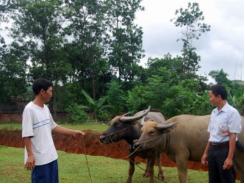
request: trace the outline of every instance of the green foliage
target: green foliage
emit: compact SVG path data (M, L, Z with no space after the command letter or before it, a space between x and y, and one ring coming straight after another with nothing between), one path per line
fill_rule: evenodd
M122 88L122 86L118 81L114 80L107 84L108 88L108 89L105 96L110 107L110 114L114 116L121 113L125 112L126 109L127 111L126 104L126 95Z
M141 0L130 1L126 0L116 1L111 0L107 2L110 7L110 14L112 15L110 21L112 22L112 26L113 32L112 30L111 44L109 54L109 61L112 67L113 72L118 72L119 80L129 81L133 80L136 74L137 67L137 63L139 62L142 57L142 34L143 36L142 28L134 23L135 15L136 11L144 9L140 4Z
M110 109L110 105L107 105L106 102L106 97L102 97L97 100L95 100L91 97L89 95L86 91L82 90L82 94L83 94L87 102L87 103L83 108L89 112L95 120L99 119L100 120L104 120L109 117L108 116L107 111L109 107Z
M211 71L209 74L211 77L215 79L216 83L225 86L226 89L228 93L228 100L230 104L237 108L242 116L244 113L244 82L242 81L233 81L228 79L228 74L223 71L223 69L222 69L218 71Z
M183 32L183 35L185 35L185 38L183 38L184 40L189 41L192 39L199 39L202 33L209 31L210 31L210 25L203 23L204 19L204 16L202 11L200 10L199 5L197 2L190 3L189 1L188 6L186 9L181 8L175 11L176 18L172 19L172 20L177 27L183 27L185 28L185 32Z
M84 110L84 107L81 105L75 103L73 104L68 106L66 110L69 114L70 120L71 122L80 123L86 122L88 119L89 118L87 114Z
M142 109L146 109L144 108L147 107L147 102L144 96L144 86L140 86L142 85L138 86L135 86L132 90L128 91L127 104L129 110L132 111L137 111Z
M227 78L228 75L222 70L224 69L219 70L221 71L210 71L209 74L212 78L214 78L217 83L217 84L230 85L230 82Z
M130 110L140 110L151 104L152 108L160 110L166 117L171 117L175 115L182 114L200 114L198 115L208 114L211 110L206 89L207 89L207 86L203 85L204 81L201 77L186 79L185 75L188 75L181 72L181 68L182 64L180 58L173 58L169 55L167 55L163 58L159 58L151 59L147 62L149 67L146 71L148 78L146 82L142 85L137 86L128 92L128 98L127 102Z
M64 56L62 47L61 26L58 19L60 2L58 0L40 1L30 1L25 0L18 2L18 6L16 6L16 10L11 13L11 17L14 22L14 25L11 29L12 36L15 41L16 45L20 48L24 49L28 57L24 62L27 62L27 59L31 59L32 65L29 65L30 75L31 78L34 79L41 77L47 78L56 83L60 80L65 80L67 75L70 71L71 67L66 61Z
M26 67L26 65L24 61L25 57L18 57L24 53L20 50L16 50L15 45L8 49L7 48L3 39L0 44L1 49L0 52L0 82L1 86L0 91L0 102L4 103L14 101L16 97L20 97L25 94L26 90L27 92L25 79L26 75L25 73Z
M54 83L54 98L50 105L51 109L55 112L69 112L72 121L81 122L87 121L89 117L96 120L105 121L118 114L128 111L139 111L151 105L153 109L158 109L167 117L185 113L192 114L208 114L211 110L208 99L207 92L209 86L206 78L197 74L201 58L198 54L194 44L202 35L210 30L210 26L204 22L204 14L200 9L198 3L188 3L187 8L176 9L176 17L172 20L176 27L181 28L181 41L183 45L180 56L172 56L169 52L160 58L148 58L147 67L143 68L138 63L143 56L142 43L143 30L134 22L136 12L142 10L141 0L130 1L126 0L74 0L70 1L50 0L41 1L21 0L13 0L6 4L0 2L0 23L12 20L13 25L9 31L13 42L7 45L2 35L0 35L0 92L0 104L14 102L19 98L23 100L30 100L32 96L31 84L35 78L45 77ZM210 76L214 78L216 82L224 85L227 89L229 94L228 101L242 112L244 100L243 81L231 81L223 70L221 71L211 71Z
M204 17L203 12L199 9L199 4L195 2L191 3L189 1L187 9L186 7L186 9L181 8L175 11L176 18L172 19L172 20L177 28L178 27L182 28L182 38L180 39L183 43L182 54L183 68L186 73L189 74L188 77L195 75L195 72L200 68L199 64L200 60L200 56L196 53L196 49L193 45L193 40L198 40L203 33L210 31L210 25L207 24L202 21L204 21Z
M201 34L210 30L210 26L203 22L204 20L203 12L199 8L198 3L188 3L188 8L176 10L176 18L173 20L175 25L183 29L181 41L183 41L182 56L172 57L171 54L167 54L162 58L150 58L148 61L148 67L144 72L145 81L141 84L136 86L131 90L128 93L127 103L130 110L139 110L144 108L149 105L156 109L159 109L165 116L170 117L179 114L187 113L190 114L207 114L212 110L208 100L207 91L208 86L206 83L206 78L197 75L196 72L199 68L200 57L196 52L196 48L193 47L192 41L200 38Z
M113 78L117 78L117 67L121 70L119 80L125 79L132 80L136 76L138 69L137 63L142 56L142 30L134 23L135 13L143 8L140 5L141 0L131 1L115 1L109 0L103 1L79 0L69 1L51 0L43 1L15 0L8 3L1 3L0 10L1 22L12 20L13 25L9 31L13 42L9 45L4 44L0 51L1 54L7 50L12 60L18 61L24 74L19 77L21 81L16 76L15 83L25 86L37 78L43 77L49 79L54 83L54 87L64 86L68 83L74 86L73 103L79 98L80 90L85 89L95 100L106 94L106 86ZM63 110L60 97L54 95L54 107L59 108L53 110ZM11 88L6 91L17 91L22 94L21 89L11 90ZM1 79L7 83L10 83L10 79ZM9 63L7 56L3 60ZM2 50L5 46L8 49ZM117 61L112 61L114 57ZM18 69L17 65L14 69Z

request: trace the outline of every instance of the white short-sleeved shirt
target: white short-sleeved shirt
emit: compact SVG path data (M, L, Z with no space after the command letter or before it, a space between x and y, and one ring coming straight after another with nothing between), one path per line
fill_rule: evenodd
M229 133L237 133L237 134L241 132L241 117L238 111L233 107L226 102L226 103L220 111L216 108L212 111L208 128L208 132L210 133L209 142L217 142L219 143L229 141Z
M22 119L22 137L31 137L32 147L33 154L35 159L35 165L42 165L47 164L57 159L58 157L56 149L53 141L52 134L52 129L54 129L57 125L54 121L48 107L45 104L43 108L37 105L32 102L29 102L25 107L23 112ZM25 147L24 161L25 164L27 160L27 151Z

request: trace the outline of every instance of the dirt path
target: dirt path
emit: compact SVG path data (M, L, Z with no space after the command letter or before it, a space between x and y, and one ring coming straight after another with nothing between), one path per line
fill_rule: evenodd
M71 153L75 153L79 154L84 153L88 154L88 155L103 156L120 159L127 159L128 151L128 146L126 142L122 141L115 143L106 145L99 142L99 133L90 131L86 131L87 135L78 140L71 137L57 134L53 135L56 148L59 150L65 151ZM21 131L8 131L0 130L0 145L3 145L13 147L23 147L23 143L21 137ZM174 167L175 163L169 159L164 153L161 158L161 162L163 166L169 166ZM192 169L201 170L208 170L199 164L201 163L190 162L189 161L188 168ZM142 159L137 157L136 161L140 162L145 161Z

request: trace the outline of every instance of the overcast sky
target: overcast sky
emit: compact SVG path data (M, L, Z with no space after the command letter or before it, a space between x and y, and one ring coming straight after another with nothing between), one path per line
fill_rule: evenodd
M143 0L142 4L146 10L137 13L135 22L143 28L143 48L145 51L145 58L142 59L141 64L144 65L149 57L161 57L168 52L173 55L180 54L181 46L181 42L176 41L180 36L180 28L175 27L173 23L169 20L175 17L175 10L181 8L187 7L188 2L198 2L201 10L203 11L205 18L205 22L211 25L211 31L203 35L200 40L195 43L197 51L201 57L201 68L199 72L201 74L207 76L210 71L223 69L228 74L230 79L236 79L243 80L244 74L244 5L243 0L200 0L196 1L186 0Z

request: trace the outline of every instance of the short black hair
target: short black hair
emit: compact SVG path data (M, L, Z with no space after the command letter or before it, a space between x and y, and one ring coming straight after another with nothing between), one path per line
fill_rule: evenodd
M221 84L218 84L211 86L211 92L216 96L220 95L223 100L226 100L227 98L227 92L224 86L220 85Z
M34 94L37 95L39 94L42 89L46 91L49 87L53 86L52 82L51 82L46 79L40 78L36 80L35 80L32 87L33 91Z

